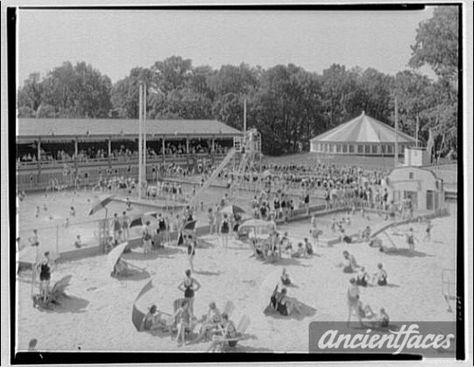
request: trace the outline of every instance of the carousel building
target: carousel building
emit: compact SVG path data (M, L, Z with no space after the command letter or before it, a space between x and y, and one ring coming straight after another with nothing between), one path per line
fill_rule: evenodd
M399 154L403 155L405 148L415 145L416 141L414 138L402 132L396 130L390 126L369 116L362 112L361 115L326 132L310 140L310 151L315 153L326 154L373 156L395 156L395 144L398 139Z

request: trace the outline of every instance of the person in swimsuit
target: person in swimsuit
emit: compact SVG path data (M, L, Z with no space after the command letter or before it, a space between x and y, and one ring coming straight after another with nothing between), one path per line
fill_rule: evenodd
M413 228L411 228L410 227L409 232L406 236L407 243L409 247L410 251L414 251L415 247L415 239L413 231Z
M295 312L300 312L299 308L298 308L297 304L287 297L287 289L283 287L280 293L276 295L276 309L281 315L285 316L289 316L293 314Z
M383 265L382 263L378 263L377 268L378 266L378 270L376 274L375 275L377 284L380 286L385 286L388 284L387 279L387 273L383 267Z
M121 222L118 217L118 214L114 212L113 225L114 240L117 244L119 242L121 238L122 228Z
M389 316L384 308L382 307L380 310L376 320L373 326L381 328L385 328L389 326L390 320Z
M39 271L40 285L40 294L43 298L44 302L46 302L49 294L49 287L51 276L51 270L52 272L50 254L48 251L44 253L44 257L42 261L38 263L37 267L37 271Z
M186 276L184 280L178 285L178 289L184 292L184 297L189 303L189 311L191 315L192 317L193 315L193 309L195 292L197 292L201 287L200 283L194 278L191 275L191 271L189 268L185 273Z
M312 256L314 253L313 248L311 244L308 239L309 238L304 238L304 241L305 251L308 256Z
M216 351L220 347L222 347L223 342L227 339L238 338L240 335L233 321L230 320L227 313L222 313L222 324L220 327L220 335L214 335L212 344L208 350L208 352ZM230 346L236 346L236 341L234 340L228 342Z
M227 248L228 244L228 238L230 230L230 224L226 213L225 215L224 213L223 218L221 225L221 229L222 243L224 248Z
M356 284L360 286L367 287L368 283L368 274L365 270L365 267L360 267L358 274L356 276Z
M215 225L215 218L212 207L211 209L210 207L208 210L208 216L209 230L211 235L213 235L214 234L216 230Z
M201 340L207 335L211 332L219 328L222 323L222 316L214 301L209 304L209 308L207 314L206 314L202 324L198 335L193 341L193 343L199 342Z
M166 326L166 321L161 317L161 313L157 310L157 306L156 305L152 305L149 309L149 311L144 317L141 323L139 330L142 331L149 331L159 329L164 329Z
M431 240L431 230L433 227L433 226L430 220L428 220L427 225L425 231L426 233L424 238L424 242L430 242Z
M351 277L349 286L347 292L348 311L348 316L347 325L349 325L351 318L353 312L355 312L357 316L358 315L359 315L358 311L358 307L360 294L359 289L356 283L356 279Z
M151 253L152 245L151 246L152 235L150 225L150 221L147 221L145 226L143 227L142 234L143 246L144 254L147 255Z
M183 300L180 308L178 308L174 315L176 321L178 332L176 338L178 345L185 344L186 329L189 329L192 315L190 311L190 304L188 300Z
M130 222L130 218L127 216L126 211L123 211L122 216L122 220L121 224L122 228L122 238L125 242L126 241L129 239L130 232L129 234Z
M195 249L196 245L195 240L192 239L191 236L185 236L185 243L187 243L187 254L190 267L191 271L194 271L193 262L193 261L195 254Z
M280 278L283 285L288 286L290 286L292 283L289 275L286 270L286 268L283 268L282 274Z

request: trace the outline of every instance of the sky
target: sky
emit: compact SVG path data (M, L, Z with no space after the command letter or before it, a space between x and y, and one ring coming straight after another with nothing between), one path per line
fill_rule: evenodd
M49 71L67 61L74 63L84 61L108 76L115 82L127 76L132 68L137 66L150 67L154 62L174 55L191 59L194 66L209 65L216 69L225 64L237 65L244 62L252 66L272 67L276 65L293 63L310 71L320 73L334 63L341 64L349 68L357 66L364 68L372 67L382 72L393 75L407 68L411 52L410 45L414 45L418 24L432 16L433 8L429 6L423 10L409 11L374 11L370 12L342 11L209 11L119 10L20 10L18 17L18 81L20 86L30 73L39 72L43 76ZM427 67L422 72L434 78L434 73Z

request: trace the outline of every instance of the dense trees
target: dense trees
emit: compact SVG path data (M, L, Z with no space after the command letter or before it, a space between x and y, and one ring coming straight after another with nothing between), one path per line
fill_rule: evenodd
M27 117L87 117L92 118L107 117L112 106L110 98L110 92L112 85L110 79L82 61L74 66L69 62L65 62L62 66L54 68L41 82L38 74L33 74L25 81L24 86L18 91L18 99L19 115Z
M420 24L410 59L411 70L401 71L394 76L385 74L371 68L365 70L358 68L347 69L342 65L332 64L320 74L309 72L293 64L276 66L266 69L246 65L222 65L218 71L209 66L193 66L191 60L175 55L148 67L137 67L131 70L129 75L112 85L110 79L83 62L73 65L68 62L50 72L41 80L38 74L31 74L18 91L18 114L22 117L89 117L138 118L138 85L143 82L148 86L147 114L150 119L217 119L238 129L242 129L244 99L247 103L247 115L248 127L255 127L262 132L264 153L281 154L307 149L310 138L364 112L375 118L392 125L394 120L394 98L398 98L400 128L414 136L417 119L420 125L420 138L426 141L430 127L444 139L438 138L438 150L456 149L457 133L457 75L458 71L457 10L451 7L436 8L432 19ZM415 71L423 65L430 65L438 77L436 82ZM439 147L442 139L445 146Z

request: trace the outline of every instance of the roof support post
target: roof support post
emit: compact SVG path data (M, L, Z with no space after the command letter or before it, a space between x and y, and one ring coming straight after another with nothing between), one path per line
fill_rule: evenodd
M186 136L186 154L187 154L191 153L189 151L189 136Z
M110 136L107 140L108 146L108 162L110 169L111 167L111 157L112 153L111 144L111 138Z
M40 137L36 143L37 151L37 161L40 161L41 159L41 142Z
M78 139L79 138L75 137L74 142L74 158L75 174L76 180L78 176Z

